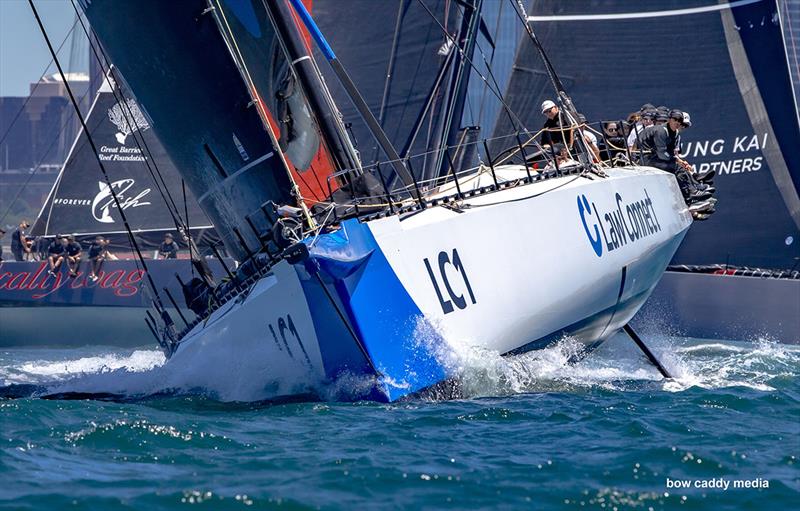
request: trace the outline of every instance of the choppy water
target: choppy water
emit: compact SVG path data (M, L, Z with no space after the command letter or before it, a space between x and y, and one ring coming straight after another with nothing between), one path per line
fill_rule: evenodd
M127 350L106 348L14 350L0 351L0 389L20 397L0 401L0 509L177 509L196 506L208 509L420 508L493 509L800 509L800 348L769 342L717 342L675 338L649 339L678 378L665 384L623 338L616 338L577 366L564 365L570 354L569 343L538 354L505 360L490 353L465 351L457 357L462 370L462 400L418 400L395 405L316 403L253 406L221 402L194 388L185 394L127 402L95 400L42 400L29 395L42 389L99 393L129 389L132 395L158 386L163 356L151 349ZM667 489L667 478L698 484L713 479L731 484L727 489ZM763 489L732 488L735 480L769 484Z

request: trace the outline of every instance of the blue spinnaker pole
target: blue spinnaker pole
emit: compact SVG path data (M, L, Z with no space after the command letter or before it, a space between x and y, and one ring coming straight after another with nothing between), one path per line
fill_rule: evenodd
M415 181L369 108L344 68L341 64L330 46L301 0L289 0L292 6L324 55L362 118L388 158L393 168L403 183L416 199L420 197Z

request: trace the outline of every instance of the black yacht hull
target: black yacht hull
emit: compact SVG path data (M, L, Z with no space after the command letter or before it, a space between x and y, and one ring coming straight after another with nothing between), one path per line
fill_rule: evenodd
M800 279L765 278L750 276L703 274L667 270L648 301L633 320L634 326L646 333L664 333L698 338L761 341L776 341L789 344L800 344Z

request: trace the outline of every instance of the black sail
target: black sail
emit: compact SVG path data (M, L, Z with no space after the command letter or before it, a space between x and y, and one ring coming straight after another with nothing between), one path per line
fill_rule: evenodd
M110 60L119 68L178 170L215 226L226 247L235 257L244 258L247 253L233 232L237 229L253 248L258 244L245 219L248 214L260 228L266 227L267 219L258 213L260 206L268 200L281 204L294 204L289 174L264 124L214 17L213 9L203 0L184 0L177 2L153 0L138 1L82 0L81 4Z
M293 11L284 1L268 2L261 0L214 0L217 19L232 48L245 81L251 85L251 92L257 102L263 120L272 127L273 133L303 197L312 203L325 201L338 183L329 177L337 170L348 167L348 158L340 140L343 127L337 125L338 112L332 112L324 97L323 85L315 73L297 74L297 67L304 59L298 55L290 55L288 47L293 41L298 43L294 48L307 55L308 50L302 42L299 28L292 15Z
M160 187L179 192L174 199L182 219L188 213L188 224L192 230L212 228L211 223L199 207L195 198L188 189L184 203L181 178L139 107L136 99L129 94L124 95L125 106L119 103L107 82L99 91L87 116L87 126L100 152L100 156L131 227L138 237L158 238L161 231L175 231L176 225L159 190ZM59 233L86 236L101 234L121 239L126 239L123 224L86 134L82 129L73 144L56 181L30 233L37 236L51 236Z
M452 54L451 38L458 40L464 9L459 3L445 0L425 0L429 13L418 0L314 0L310 3L313 16L393 144L402 156L411 156L411 169L419 180L436 174L434 153L429 152L450 135L444 132L444 116L448 107L458 59ZM521 27L508 0L483 1L480 13L482 22L471 61L498 92L505 91ZM469 126L482 126L487 137L501 109L500 102L468 62L463 66L468 75L466 101L454 115L450 132L457 132ZM352 123L351 129L365 165L369 165L382 156L365 125L359 121L355 109L341 89L331 89L346 121ZM336 78L330 77L327 83L334 83Z
M717 211L708 221L695 223L672 262L676 264L725 264L783 269L794 268L800 255L800 202L797 191L800 178L800 131L777 5L774 0L750 0L722 3L701 0L673 0L652 4L629 0L595 0L579 3L548 1L535 1L530 13L532 24L578 109L589 119L621 120L646 102L690 112L693 126L682 134L685 157L701 171L716 169ZM507 94L509 103L531 129L537 130L544 122L538 107L544 99L553 99L541 62L531 44L522 39ZM510 124L501 118L496 132L507 130Z
M366 0L314 0L311 4L311 13L364 98L398 152L406 150L406 154L420 154L426 151L436 136L441 113L445 87L440 87L416 138L411 141L415 123L425 106L439 70L446 58L443 49L447 38L436 22L455 28L458 14L455 9L445 10L445 0L435 0L426 2L437 19L432 18L416 1L405 0L378 2ZM349 122L364 164L369 165L383 156L365 124L361 122L354 106L341 88L332 87L332 92L345 120ZM420 160L412 160L412 169L419 172L426 163ZM327 83L336 83L331 73Z

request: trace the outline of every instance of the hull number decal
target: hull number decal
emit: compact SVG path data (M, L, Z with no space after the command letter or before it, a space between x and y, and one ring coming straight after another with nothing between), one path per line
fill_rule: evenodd
M444 314L452 313L455 310L454 305L459 309L465 309L468 305L466 297L462 294L458 294L454 291L448 276L446 268L449 264L458 274L463 282L472 304L477 303L465 269L456 248L452 252L452 258L446 251L442 251L438 254L437 265L438 272L434 270L428 258L423 259L424 263L441 306ZM443 284L448 296L444 296L439 285L439 279Z
M287 338L287 331L295 339L301 350L309 366L313 366L293 321L288 313L285 317L279 317L276 323L277 329L276 335L276 328L271 322L268 326L270 332L277 347L282 351L286 348L287 352L291 358L295 358ZM278 334L279 334L283 345L278 341Z

